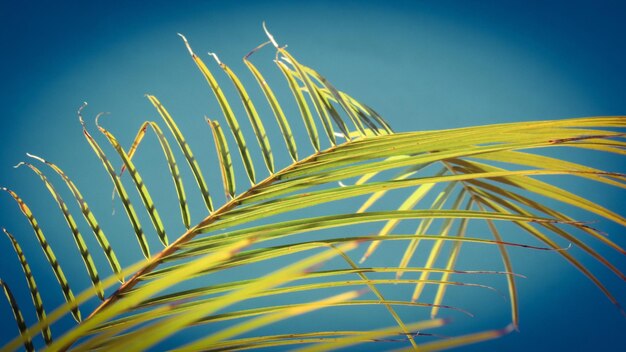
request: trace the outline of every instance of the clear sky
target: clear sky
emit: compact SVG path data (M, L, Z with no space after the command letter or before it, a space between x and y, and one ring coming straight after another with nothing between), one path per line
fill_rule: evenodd
M240 58L266 39L260 25L264 20L279 42L287 44L294 55L323 74L339 88L375 108L399 131L438 129L492 123L572 117L626 114L626 31L624 27L624 1L138 1L0 1L0 110L0 184L14 188L32 206L59 257L75 257L75 248L63 245L63 236L70 236L53 202L38 202L47 192L30 171L12 168L28 152L41 155L63 167L77 182L119 246L123 247L123 233L128 232L120 203L111 218L110 183L82 136L75 112L84 100L88 102L87 116L103 111L112 112L103 123L115 131L117 136L128 144L142 121L158 118L143 94L156 94L175 116L207 171L215 151L202 148L210 133L202 116L217 117L220 112L176 32L184 33L198 53L214 52L243 77L245 83L252 83ZM555 255L518 253L519 271L529 277L520 284L521 332L463 350L543 351L572 349L618 351L626 342L626 320L587 279ZM22 238L33 267L45 272L39 279L50 309L63 301L57 293L46 295L47 287L56 285L27 223L9 197L0 198L0 224ZM478 294L475 302L464 305L480 318L454 333L504 325L508 318L508 308L497 295L481 301ZM31 304L8 240L1 239L0 275L11 284L25 307ZM623 210L624 194L587 184L576 190L618 211ZM573 155L573 159L614 171L626 172L625 158L609 160L594 155ZM626 302L626 286L600 266L585 260L607 283L621 302ZM175 214L163 220L177 230L177 209L168 190L154 196L164 214ZM153 182L171 183L161 161L142 160L140 166L156 175ZM254 58L270 78L278 79L269 51ZM624 229L602 221L597 225L623 244ZM68 276L83 280L81 263L68 261ZM0 321L11 321L9 306L0 302ZM15 334L13 326L0 330L0 344ZM606 250L602 252L625 269L625 259ZM134 248L124 255L125 265L140 258ZM213 169L207 180L220 186L220 174ZM285 151L276 154L283 165L287 162ZM229 83L224 81L226 94L233 94ZM147 141L147 148L158 148L154 141ZM581 214L584 220L595 220L590 214ZM201 208L192 215L202 216Z

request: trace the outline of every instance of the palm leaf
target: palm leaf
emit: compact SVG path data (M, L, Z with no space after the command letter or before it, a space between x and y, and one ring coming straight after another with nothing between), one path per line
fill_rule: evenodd
M113 271L118 277L119 281L123 282L123 277L121 274L121 268L118 259L100 225L97 221L93 213L90 209L86 201L73 181L56 165L35 155L27 154L28 156L37 160L47 165L60 176L62 177L65 183L72 193L80 208L84 218L88 223L101 248L102 248L107 259Z
M11 308L13 314L17 323L20 334L24 341L24 346L26 350L30 352L34 351L34 347L32 343L32 340L27 330L27 326L25 322L21 311L9 287L4 281L0 279L0 286L2 286L3 290Z
M3 232L7 235L18 257L24 273L32 300L35 307L37 316L40 321L44 321L46 319L46 315L43 303L35 280L29 265L19 243L18 243L13 235L3 228ZM42 330L42 335L46 343L48 344L53 340L49 326L45 326ZM10 297L8 301L12 301ZM18 320L18 327L20 324ZM20 314L16 314L16 316Z
M104 294L100 283L100 279L96 268L90 253L74 219L65 203L60 195L44 174L32 164L22 162L15 166L15 168L25 165L38 175L57 203L62 212L67 224L71 231L82 258L94 287L95 287L98 293L98 297L103 300L104 298Z
M188 229L191 221L187 202L186 195L176 160L172 150L167 139L158 124L152 121L146 121L141 126L127 154L129 160L132 158L144 137L148 127L151 127L152 131L156 134L165 156L175 187L178 198L183 224ZM125 163L121 169L120 174L122 174L126 168Z
M155 96L147 96L166 123L190 168L209 215L193 224L181 175L167 138L155 122L145 122L127 151L112 131L96 124L123 163L121 173L116 173L107 155L87 129L79 112L84 135L113 183L125 209L146 260L122 268L90 208L72 181L57 166L35 156L58 173L75 197L115 276L99 280L97 268L69 210L52 184L36 166L25 164L38 174L59 205L89 270L92 286L74 298L60 266L31 211L16 193L3 188L15 199L32 226L68 301L46 316L43 301L17 240L8 235L22 267L38 318L29 329L6 285L2 282L21 334L2 349L35 348L32 337L42 333L51 350L131 349L138 350L156 348L187 330L210 327L202 337L179 346L181 350L226 350L305 345L303 350L330 350L365 342L380 343L388 336L414 350L439 350L502 336L518 326L520 308L510 249L554 251L586 275L618 308L620 304L604 282L555 239L562 239L586 253L624 279L619 267L578 234L582 234L624 255L618 240L608 239L599 231L542 201L541 196L624 226L626 221L620 213L544 180L547 175L575 177L624 190L626 176L539 153L561 147L607 153L616 158L626 156L625 118L620 116L502 124L433 131L394 133L390 126L376 111L333 86L325 77L296 59L265 30L276 51L276 62L295 100L314 154L298 158L298 141L277 94L260 70L248 60L251 54L266 46L262 44L244 57L244 63L260 87L278 124L284 144L269 140L258 100L236 73L213 55L232 83L251 124L241 125L217 79L181 34L188 50L216 98L243 162L234 164L230 151L232 147L217 121L207 120L217 152L217 160L227 197L224 203L214 207L206 178L176 122ZM498 291L493 287L471 281L478 273L506 279L512 323L509 327L445 339L425 339L416 330L442 327L448 321L434 317L455 312L468 313L465 308L443 303L447 290L475 287ZM176 236L168 235L137 166L132 162L149 125L154 131L168 163L185 232ZM385 328L372 322L370 330L356 331L349 326L337 331L289 331L257 336L260 327L279 326L287 319L345 309L364 309L380 305L395 325ZM496 248L504 270L490 268L466 269L458 266L462 244ZM125 277L129 277L92 310L87 318L52 341L48 328L69 313L79 318L77 305L84 305ZM131 200L138 196L165 248L152 254ZM543 246L527 243L522 236L508 242L497 227L503 224L513 224L532 241L540 241ZM258 181L250 149L257 147L270 174ZM391 248L397 251L390 266L363 266L363 260L373 261ZM414 294L397 298L388 287L414 285ZM138 194L128 195L120 177L127 169ZM430 310L430 319L419 321L402 313L406 310ZM252 185L237 195L235 181L239 174L246 175ZM309 104L313 107L328 140L320 140ZM279 147L285 147L291 161L275 159ZM250 128L258 143L245 141L243 130ZM473 232L471 224L485 224L487 235ZM436 288L434 298L423 294L427 285ZM420 266L418 250L428 249ZM396 243L407 246L398 252ZM237 271L249 274L237 278ZM293 295L307 298L294 301Z

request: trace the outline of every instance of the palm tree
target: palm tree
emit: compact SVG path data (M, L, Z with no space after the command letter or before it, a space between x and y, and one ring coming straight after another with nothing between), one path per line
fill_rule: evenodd
M592 281L619 310L619 302L574 253L589 255L624 280L624 274L592 246L603 245L624 255L624 250L602 232L561 212L556 202L626 226L626 220L620 214L543 180L544 175L567 175L624 189L626 176L549 156L544 150L558 148L624 155L626 118L619 116L501 124L436 131L398 132L372 108L334 87L325 77L301 63L266 31L269 40L244 56L244 62L265 96L276 121L261 118L255 106L266 102L252 98L235 73L214 54L210 54L232 83L248 119L237 117L213 72L181 37L222 110L226 125L206 117L219 162L225 201L218 203L214 184L210 188L181 129L157 96L146 95L163 122L145 121L128 149L95 118L96 127L123 163L118 170L83 119L84 104L78 111L85 138L111 179L138 244L131 246L147 259L123 268L91 208L69 176L51 161L35 155L17 166L27 167L37 174L61 210L85 267L91 287L76 296L32 211L16 192L4 187L30 224L57 280L66 303L48 312L17 236L4 229L24 272L37 322L29 328L6 281L1 282L20 334L2 350L34 349L41 335L41 345L53 350L142 350L176 343L181 350L226 350L284 346L306 350L328 350L361 343L387 343L409 349L438 350L498 337L519 327L517 274L509 250L549 251L564 258ZM434 329L448 324L447 314L470 314L444 300L450 287L492 289L471 280L482 274L507 281L511 324L443 340ZM133 159L146 133L155 133L171 174L184 233L172 234L166 227ZM314 152L303 156L282 105L290 97L277 95L254 64L250 56L267 45L276 50L276 67L285 77ZM333 324L333 311L384 309L393 325L376 325L361 330L352 318L339 328ZM462 249L471 245L486 256L496 252L502 268L462 269ZM301 316L329 320L322 328L305 331L288 323ZM80 211L72 211L48 175L58 176L77 202ZM76 221L83 217L101 248L88 248ZM96 265L90 253L102 250L113 274L103 280L98 273L110 270ZM152 249L141 217L146 214L163 248ZM54 336L55 323L70 314L79 324ZM186 193L196 191L207 209L191 209ZM284 147L292 162L278 167L273 151ZM275 122L284 140L271 140L265 131ZM409 288L410 294L398 297L388 289L393 284ZM130 179L140 200L121 182L124 174ZM194 180L183 179L179 167L188 167ZM241 129L251 128L256 139L246 139ZM515 241L506 240L502 232L516 231ZM203 219L192 219L192 213L207 212ZM250 151L258 148L262 157L255 160ZM284 320L284 332L271 329Z

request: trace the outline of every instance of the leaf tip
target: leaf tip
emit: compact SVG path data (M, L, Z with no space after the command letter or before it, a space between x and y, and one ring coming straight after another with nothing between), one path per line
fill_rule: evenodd
M99 121L100 117L104 115L108 115L111 113L107 112L101 112L97 114L95 118L95 123L98 128L102 130L104 129L100 126Z
M177 33L182 39L185 45L191 56L195 56L191 47L187 39L183 34L179 33Z
M268 44L272 43L270 42L272 41L267 41L259 45L253 49L247 54L244 56L243 60L245 61L253 54Z
M77 114L80 122L83 127L84 128L85 128L85 124L82 116L82 112L83 110L88 104L85 100L79 108L78 107Z
M263 21L262 24L263 29L268 38L274 47L278 49L279 47L279 46L272 34L271 34L267 28L265 21Z
M220 60L216 53L212 52L208 52L208 55L212 56L214 58L218 65L223 66L223 64Z

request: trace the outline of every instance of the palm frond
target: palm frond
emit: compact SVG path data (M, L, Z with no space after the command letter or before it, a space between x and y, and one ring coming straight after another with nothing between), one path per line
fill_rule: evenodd
M146 95L169 129L189 167L208 213L203 219L192 220L193 204L189 203L174 152L157 122L144 121L128 150L111 129L95 124L123 164L119 174L96 138L89 133L79 110L84 136L110 178L146 260L122 268L95 216L74 183L54 164L33 155L60 176L73 195L105 255L114 275L102 279L70 210L45 174L32 164L22 162L38 175L59 206L89 274L90 287L75 297L33 213L16 193L4 187L29 221L68 302L46 315L42 298L18 241L6 231L24 272L38 320L29 328L5 282L1 281L21 334L2 349L35 348L33 337L41 333L50 350L76 349L139 350L154 348L188 330L210 327L201 337L178 346L181 351L224 350L303 345L302 351L327 350L363 343L401 342L412 350L441 350L505 335L519 326L519 302L513 256L510 249L556 252L590 279L619 308L620 304L604 282L568 248L574 247L598 261L623 281L625 274L595 244L626 254L619 242L552 205L557 203L624 226L626 219L618 212L547 181L548 176L575 177L617 189L626 189L625 175L550 156L550 149L590 150L617 158L626 155L626 118L619 116L514 123L431 131L394 133L391 127L376 111L333 86L324 76L294 58L265 28L269 41L252 50L243 60L265 97L284 142L276 143L266 134L270 127L252 91L232 69L211 54L233 85L248 119L238 119L217 79L181 34L185 45L216 99L237 146L230 145L218 119L205 118L217 153L217 164L212 170L220 169L226 201L215 204L209 193L209 185L180 127L155 96ZM449 320L436 317L458 313L471 315L466 308L447 303L447 290L474 288L499 292L497 287L473 281L476 276L486 274L506 280L512 323L507 327L442 340L420 331L445 326ZM156 208L150 190L134 160L149 126L155 133L166 158L185 232L176 236L169 234ZM364 332L348 326L333 330L276 332L258 337L259 328L278 325L287 319L345 309L366 309L380 306L394 326L384 328L374 320ZM274 46L277 65L293 95L306 137L315 151L309 156L298 155L299 142L283 105L259 68L251 63L249 57L270 42ZM503 269L462 267L459 263L470 244L481 249L494 246ZM70 312L80 322L79 308L93 301L97 303L86 319L53 341L49 329ZM132 202L138 196L164 248L153 253ZM258 163L251 152L259 152L270 174L263 180L257 180ZM138 193L128 195L121 178L126 169ZM513 242L502 233L502 225L521 230ZM429 311L425 321L404 314L404 310ZM413 286L413 292L399 298L390 288ZM375 261L391 247L395 251L383 265ZM236 182L239 175L247 177L252 185L244 190ZM276 156L283 147L291 160L284 162ZM253 132L257 143L246 141L243 130ZM316 123L321 123L324 133L320 139ZM435 290L433 298L426 294L427 287Z

